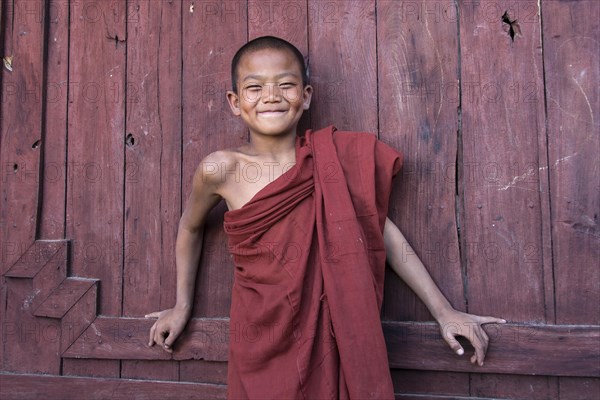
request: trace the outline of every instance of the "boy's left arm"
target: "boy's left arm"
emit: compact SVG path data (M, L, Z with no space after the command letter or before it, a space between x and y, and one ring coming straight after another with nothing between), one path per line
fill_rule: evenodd
M476 362L481 366L483 364L489 341L488 337L481 325L488 323L506 323L503 319L492 317L484 317L465 313L455 310L441 292L412 248L398 228L391 220L386 219L384 230L384 239L388 263L398 276L406 282L409 286L425 304L440 326L443 338L459 356L465 352L454 336L464 336L469 340L475 349L475 353L471 358L471 364ZM464 327L467 334L444 328L452 326Z

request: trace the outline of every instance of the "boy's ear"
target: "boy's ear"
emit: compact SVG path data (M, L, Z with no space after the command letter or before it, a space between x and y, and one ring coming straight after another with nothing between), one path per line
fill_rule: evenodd
M303 108L304 110L308 110L310 106L313 90L312 86L310 85L306 85L303 90Z
M234 115L239 116L241 115L241 111L239 105L239 98L237 94L235 92L231 91L227 91L226 94L227 100L230 107Z

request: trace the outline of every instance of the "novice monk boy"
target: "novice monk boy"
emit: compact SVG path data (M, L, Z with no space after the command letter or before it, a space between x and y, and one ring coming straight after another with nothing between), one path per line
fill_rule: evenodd
M236 149L217 151L203 159L195 174L191 193L180 221L176 245L177 295L175 308L147 315L159 318L151 328L149 346L158 343L169 352L191 316L195 280L207 214L223 198L229 208L223 220L235 266L229 324L240 331L249 326L266 332L257 340L236 339L229 342L228 399L394 399L393 390L380 318L386 257L390 266L419 296L442 328L449 323L472 327L470 340L476 351L470 361L483 365L488 339L480 324L505 322L499 318L475 316L454 310L439 290L417 257L404 257L401 250L410 248L401 232L386 216L393 177L401 168L402 156L371 134L338 131L331 127L297 136L297 124L304 110L309 108L313 88L308 83L302 54L290 43L274 37L261 37L249 42L238 51L232 61L232 91L227 91L227 98L234 115L242 118L250 132L250 142ZM260 170L259 178L250 181L215 172L215 165L225 172L250 166ZM452 333L443 330L448 345L460 356L464 351Z

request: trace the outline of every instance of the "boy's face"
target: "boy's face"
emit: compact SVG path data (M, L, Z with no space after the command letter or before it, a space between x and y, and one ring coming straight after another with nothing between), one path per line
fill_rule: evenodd
M272 136L295 132L297 124L304 110L309 108L313 88L309 85L303 88L301 70L295 58L288 50L264 49L247 54L241 58L237 71L237 78L238 94L228 90L227 97L230 106L234 114L241 117L252 133Z

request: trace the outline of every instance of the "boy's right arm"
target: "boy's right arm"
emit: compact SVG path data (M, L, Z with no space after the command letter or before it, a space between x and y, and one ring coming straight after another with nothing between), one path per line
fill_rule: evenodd
M196 277L201 251L205 220L210 210L222 199L217 192L220 184L219 174L207 173L214 170L213 165L219 165L217 153L213 153L204 159L197 168L194 175L191 192L179 223L176 244L176 264L177 274L176 303L173 308L145 315L148 318L159 317L150 330L149 347L156 343L162 346L166 351L171 353L173 343L182 332L191 315L193 303Z

